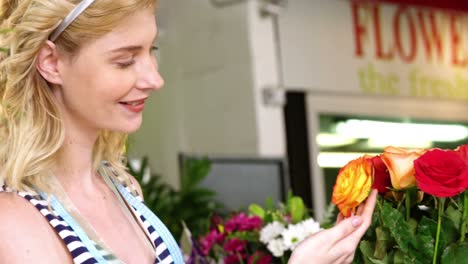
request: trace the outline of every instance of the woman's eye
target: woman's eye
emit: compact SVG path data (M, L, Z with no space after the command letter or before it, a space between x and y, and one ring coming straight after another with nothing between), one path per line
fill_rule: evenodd
M118 67L124 69L122 68L126 68L134 64L134 60L128 60L130 61L121 62L117 62Z
M159 50L159 47L157 46L152 46L151 49L152 52Z

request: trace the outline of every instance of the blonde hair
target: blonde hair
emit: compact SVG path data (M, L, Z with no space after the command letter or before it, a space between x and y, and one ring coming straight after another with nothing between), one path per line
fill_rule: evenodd
M59 110L48 84L35 68L37 54L53 30L80 0L0 0L1 30L10 29L7 33L0 33L0 47L9 50L0 54L0 164L1 178L8 187L21 191L29 191L35 188L50 192L49 179L59 151L64 142L65 130ZM158 0L97 0L92 4L54 41L58 49L72 55L76 54L82 45L109 32L128 15L144 8L155 8ZM93 150L93 164L96 170L103 159L108 161L119 174L125 175L124 154L127 135L123 133L110 131L101 131Z

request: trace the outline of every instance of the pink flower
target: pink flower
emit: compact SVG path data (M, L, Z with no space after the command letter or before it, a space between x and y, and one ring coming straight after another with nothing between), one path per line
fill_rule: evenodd
M243 213L240 213L232 218L226 222L225 229L228 233L235 231L248 231L261 228L263 224L263 222L261 218L257 216L248 217L248 216Z
M241 240L237 238L235 238L228 240L224 245L224 250L228 252L239 252L244 251L247 241Z
M270 264L271 262L271 258L273 258L269 255L266 255L266 254L260 251L256 251L254 254L249 257L247 263L250 264Z
M217 231L218 230L211 230L208 234L200 239L201 248L202 254L206 255L205 256L209 255L209 253L214 243L215 244L216 243L221 244L224 240L225 236Z
M213 214L210 218L210 226L209 230L218 229L218 225L219 226L223 224L223 220L221 216L216 214Z
M243 263L243 260L247 257L245 256L247 255L238 253L236 254L231 254L225 257L224 259L224 263L227 264L232 264Z
M246 220L239 223L239 231L248 231L252 230L259 229L262 227L263 223L262 219L260 217L256 216L251 216L253 217L248 217Z

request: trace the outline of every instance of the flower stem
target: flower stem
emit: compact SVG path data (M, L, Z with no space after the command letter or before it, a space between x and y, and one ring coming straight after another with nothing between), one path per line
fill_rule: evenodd
M439 198L438 211L438 218L437 225L436 238L434 250L433 261L432 263L435 264L437 263L437 256L440 237L441 224L444 207L445 198Z
M376 205L378 214L378 218L380 226L383 226L382 208L383 201L379 196L377 199Z
M237 253L237 254L239 261L240 264L244 264L243 258L241 254L239 253Z
M406 190L405 197L406 216L406 220L407 222L410 218L410 213L411 199L410 201L411 197L410 192L409 190Z
M466 191L462 194L463 198L463 214L461 224L460 233L460 242L464 242L466 235L466 230L468 218L468 191Z

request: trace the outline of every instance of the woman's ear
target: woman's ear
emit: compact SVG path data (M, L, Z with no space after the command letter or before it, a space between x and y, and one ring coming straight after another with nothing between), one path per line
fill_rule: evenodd
M47 81L52 84L62 85L62 79L58 70L59 53L58 52L55 44L51 41L47 40L43 47L39 50L36 63L36 68L43 78Z

